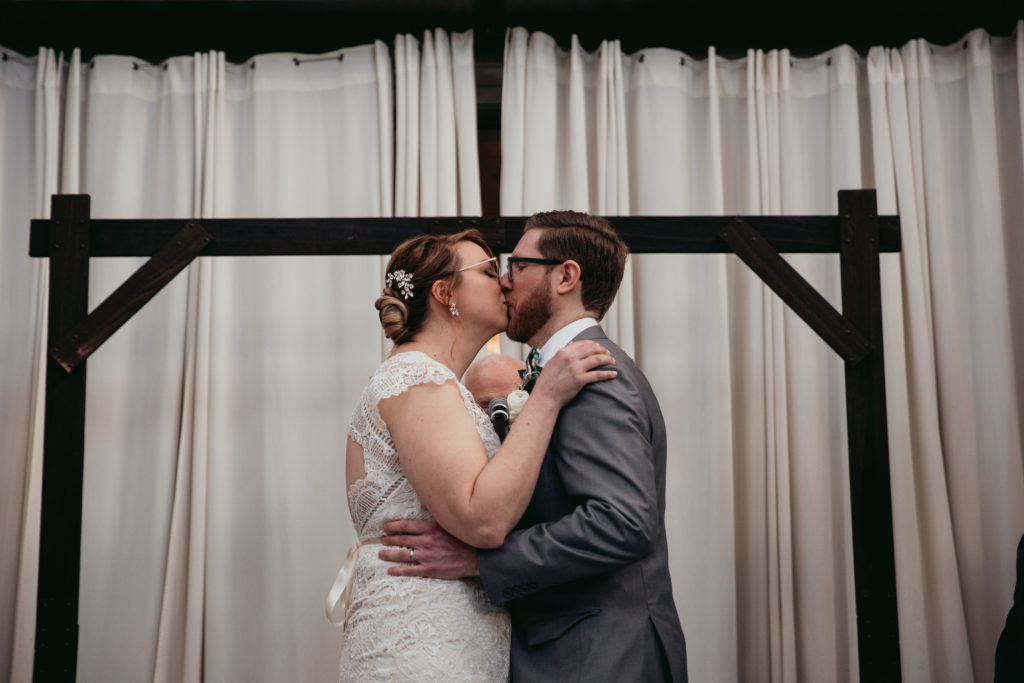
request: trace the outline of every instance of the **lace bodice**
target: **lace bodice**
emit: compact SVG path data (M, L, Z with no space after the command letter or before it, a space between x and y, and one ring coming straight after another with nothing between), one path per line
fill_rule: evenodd
M468 412L474 420L489 457L493 456L501 444L487 416L475 402L472 396L448 367L417 351L393 354L374 373L364 390L350 422L349 437L363 448L365 477L351 485L348 494L355 529L361 541L382 535L381 523L398 518L432 519L406 478L400 464L394 442L379 412L379 401L399 395L414 386L427 383L442 384L452 380L459 389Z
M490 457L497 451L500 442L489 420L454 374L445 366L417 351L390 356L373 374L360 399L350 422L349 436L362 447L366 476L349 487L349 500L353 521L361 543L357 548L351 582L351 599L340 661L340 682L388 681L413 683L463 681L490 683L507 681L511 632L508 612L489 603L478 579L452 580L390 576L387 569L394 564L379 559L377 537L382 536L382 522L402 518L432 519L403 473L393 440L378 410L380 401L425 383L455 382Z

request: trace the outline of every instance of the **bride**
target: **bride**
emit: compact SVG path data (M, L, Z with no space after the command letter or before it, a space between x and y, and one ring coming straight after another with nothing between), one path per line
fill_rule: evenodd
M385 334L396 347L370 378L351 420L346 452L346 472L350 511L359 540L331 595L345 604L341 681L505 681L508 676L510 628L507 612L488 603L478 579L455 581L388 575L388 563L378 558L383 523L398 518L433 520L465 543L480 548L498 547L520 518L529 502L558 412L586 384L615 377L615 370L599 369L615 362L605 349L592 341L574 342L549 361L504 443L500 443L486 415L459 380L486 341L506 328L508 317L495 257L478 231L470 230L454 235L422 235L397 246L388 264L383 294L375 303ZM417 561L410 550L408 562Z

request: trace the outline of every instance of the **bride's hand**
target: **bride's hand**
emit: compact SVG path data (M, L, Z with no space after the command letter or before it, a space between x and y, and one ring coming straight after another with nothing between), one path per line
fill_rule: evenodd
M600 368L616 363L614 359L606 349L596 342L587 340L573 341L558 352L547 362L534 387L534 393L544 392L560 405L564 405L572 400L585 385L595 382L617 377L617 371Z

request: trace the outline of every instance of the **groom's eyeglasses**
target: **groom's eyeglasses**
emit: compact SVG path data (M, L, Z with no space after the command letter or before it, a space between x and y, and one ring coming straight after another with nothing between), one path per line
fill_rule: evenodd
M508 268L507 272L510 285L514 283L514 277L516 273L521 271L529 265L539 264L550 266L564 264L564 260L530 257L507 257Z

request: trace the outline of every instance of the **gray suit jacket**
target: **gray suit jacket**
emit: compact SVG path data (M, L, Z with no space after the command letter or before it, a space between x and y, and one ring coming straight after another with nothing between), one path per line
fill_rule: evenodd
M532 500L516 530L509 534L501 548L478 553L481 578L491 601L507 604L513 620L512 681L687 681L685 643L672 595L664 524L666 448L665 427L658 402L646 379L628 355L610 341L598 325L581 332L575 339L595 339L609 350L616 360L617 378L587 386L560 413Z

